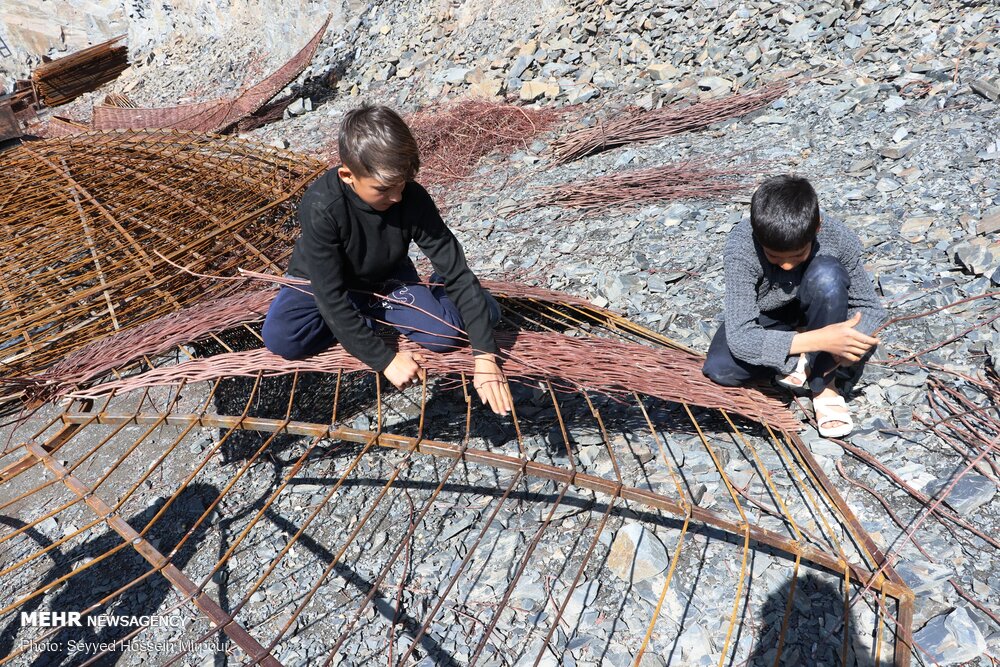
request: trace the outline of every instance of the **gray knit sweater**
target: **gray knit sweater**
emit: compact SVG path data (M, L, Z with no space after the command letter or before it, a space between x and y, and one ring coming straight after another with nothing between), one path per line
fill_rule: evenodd
M785 271L767 261L758 243L754 240L749 219L744 219L731 231L724 252L725 296L725 325L728 344L734 357L748 363L771 367L786 374L794 370L797 357L788 355L795 332L766 329L758 323L759 314L783 307L796 299L806 263L790 271ZM851 282L849 289L849 318L860 310L862 317L857 329L869 335L884 321L886 314L880 303L871 278L864 268L862 259L864 249L859 237L840 221L824 216L814 244L813 256L828 256L838 259L848 271Z

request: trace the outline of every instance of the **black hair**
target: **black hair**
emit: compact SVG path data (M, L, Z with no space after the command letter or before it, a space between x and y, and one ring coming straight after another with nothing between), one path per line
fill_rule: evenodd
M751 226L755 237L760 245L770 250L785 252L801 249L815 239L820 223L818 197L810 183L804 178L788 175L767 178L756 190L751 201Z
M420 166L419 149L411 130L398 114L387 107L364 104L348 112L341 123L338 142L339 156L344 165L357 175L375 177L387 183L414 180Z

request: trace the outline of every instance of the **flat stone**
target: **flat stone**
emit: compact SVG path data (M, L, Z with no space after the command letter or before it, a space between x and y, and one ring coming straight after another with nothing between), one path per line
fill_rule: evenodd
M886 113L892 113L907 105L907 101L903 98L895 95L889 97L884 104L884 109Z
M845 99L833 103L828 107L828 111L831 117L836 118L840 118L845 116L852 112L857 105L857 100L851 99Z
M585 610L594 603L602 585L596 580L579 584L574 590L568 601L561 620L567 627L574 628L579 625L580 619Z
M949 567L939 564L932 563L918 557L902 559L895 565L895 569L915 594L919 595L939 590L947 580L954 576L954 571Z
M807 40L814 27L813 21L809 19L804 19L788 27L788 39L795 41L803 41Z
M875 161L871 158L864 158L862 159L856 160L849 165L848 169L848 173L859 173L867 170L871 168L875 165Z
M880 154L884 157L891 159L900 159L911 153L915 145L915 142L907 142L907 143L894 146L886 146L880 149Z
M459 85L465 83L467 78L472 71L472 68L462 67L457 67L444 70L437 78L442 82L454 85Z
M934 218L930 216L918 216L905 219L900 229L900 233L903 237L912 242L923 240L929 227L933 224Z
M625 581L633 584L656 575L665 570L669 563L669 558L665 547L652 531L645 529L640 523L630 523L617 531L606 562L607 567L616 575Z
M475 95L488 98L496 97L503 91L504 83L501 79L493 78L484 78L470 86L470 92Z
M664 81L676 78L679 74L679 70L670 63L655 63L648 66L646 69L651 80L656 81Z
M975 81L970 84L972 90L983 97L995 102L1000 98L1000 86L993 82L985 79L981 79Z
M901 187L900 183L888 177L882 177L876 184L876 189L880 192L892 192L897 190Z
M567 101L572 104L580 104L591 100L600 95L600 90L593 85L585 84L569 87L565 94Z
M523 82L519 95L521 100L528 102L534 101L544 96L551 98L557 97L560 91L559 85L545 81L535 80Z
M977 234L983 235L986 234L993 234L998 231L1000 231L1000 211L981 218L977 223L976 228Z
M958 480L954 487L948 494L944 502L960 514L964 516L970 514L980 507L990 502L996 493L996 486L989 478L975 473L968 473ZM925 493L937 498L938 493L951 483L948 479L939 479L932 482L925 487Z
M700 89L705 90L709 90L715 92L727 92L731 90L732 82L726 78L715 76L709 76L698 80L697 84Z
M960 242L949 248L949 254L961 265L977 275L991 274L996 270L1000 254L1000 242L994 242L987 238L972 238Z
M914 634L914 641L930 654L926 657L934 664L943 665L953 665L968 662L983 654L987 650L986 642L981 632L964 607L959 607L950 613L933 618L922 628Z
M529 55L522 55L515 60L508 72L508 76L514 78L520 78L527 68L534 62L534 58Z
M312 101L308 98L299 98L290 104L287 108L288 115L296 116L301 115L312 110Z

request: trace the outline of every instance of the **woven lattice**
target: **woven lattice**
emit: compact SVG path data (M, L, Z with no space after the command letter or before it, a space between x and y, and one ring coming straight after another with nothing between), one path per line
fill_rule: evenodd
M281 272L298 230L293 219L296 197L323 168L319 163L235 139L176 132L131 132L127 133L94 133L30 143L5 154L5 167L0 173L0 221L3 227L0 285L3 297L0 309L0 376L22 377L36 372L91 341L173 311L206 296L219 295L235 287L230 283L195 279L178 271L167 259L206 273L229 276L241 267Z

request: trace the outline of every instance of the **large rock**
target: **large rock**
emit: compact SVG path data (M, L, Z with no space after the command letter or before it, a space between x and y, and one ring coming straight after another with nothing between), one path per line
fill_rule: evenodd
M955 485L943 501L961 515L967 515L991 501L996 492L996 485L987 477L977 474L965 474ZM926 493L934 497L952 482L948 479L940 479L929 483L925 489Z
M915 594L926 593L940 589L948 579L954 576L954 571L950 568L918 558L913 558L900 561L895 567L896 572L900 575Z
M932 664L936 663L941 666L958 664L970 661L981 655L987 648L983 635L964 607L958 607L950 613L938 616L932 619L920 630L914 634L914 641L929 653L928 658Z
M607 561L608 568L618 577L630 583L636 583L657 575L665 570L670 562L666 549L656 535L639 524L634 523L621 528L615 536Z

